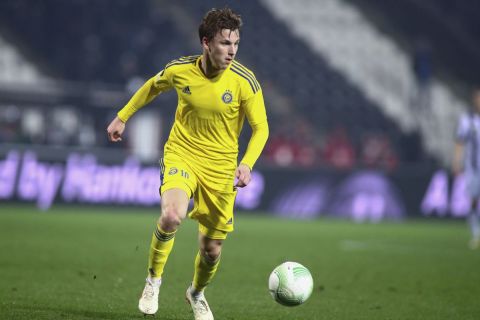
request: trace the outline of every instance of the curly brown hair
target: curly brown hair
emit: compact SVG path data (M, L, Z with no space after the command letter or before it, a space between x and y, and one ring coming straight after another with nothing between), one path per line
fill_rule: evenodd
M217 33L224 29L235 30L240 30L242 23L241 16L237 14L227 7L220 9L214 8L207 12L203 19L199 27L199 35L200 41L201 43L204 36L209 40L213 39Z

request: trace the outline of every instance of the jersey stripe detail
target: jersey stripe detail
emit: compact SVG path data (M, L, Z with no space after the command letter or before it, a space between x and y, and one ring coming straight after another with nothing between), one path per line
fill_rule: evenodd
M178 60L184 60L191 59L195 59L195 60L201 56L199 55L193 55L189 56L184 56L177 59Z
M190 59L178 59L171 61L168 63L167 62L167 66L168 66L175 63L193 62L197 60L192 58Z
M246 79L252 88L254 94L255 93L257 92L259 87L257 85L255 80L244 71L243 71L235 66L232 65L229 69Z
M193 55L191 56L183 56L179 58L173 60L168 63L170 63L178 61L195 60L199 57L201 56L199 55Z
M234 59L233 64L234 66L238 68L238 69L243 71L245 74L249 76L255 85L256 89L257 87L257 92L260 88L260 86L257 80L256 79L254 74L241 64L237 62Z
M237 71L236 70L233 66L229 69L233 72L237 74L247 80L251 87L253 92L256 93L256 89L250 79L245 76L241 73Z
M232 65L230 69L232 72L236 73L240 76L247 80L251 87L253 92L256 93L258 91L256 87L250 78L247 76L241 71Z
M170 67L175 65L190 64L194 64L196 60L191 60L193 61L185 61L181 62L183 61L174 62L167 64L164 70L168 69Z
M250 75L254 78L255 78L254 74L244 66L242 64L235 60L233 60L233 65L234 65L239 68L241 69Z
M197 56L192 56L182 57L178 59L173 60L168 63L167 64L165 68L166 69L171 66L174 65L183 64L194 63L198 59L199 55L195 55Z

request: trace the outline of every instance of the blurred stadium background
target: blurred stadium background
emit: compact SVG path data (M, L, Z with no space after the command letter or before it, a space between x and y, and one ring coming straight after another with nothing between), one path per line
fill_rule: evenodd
M322 215L345 215L361 220L404 217L410 215L465 216L468 204L455 189L462 188L461 180L451 187L447 173L453 146L452 137L458 114L469 106L469 87L479 82L479 24L476 18L478 3L470 1L453 4L449 1L362 1L244 1L240 4L232 1L70 1L7 1L0 3L0 139L1 173L0 198L4 201L30 201L45 209L55 202L73 202L146 205L156 205L159 200L152 185L159 184L155 167L171 125L176 102L175 94L164 94L130 121L126 140L120 145L108 144L104 128L136 89L174 57L198 53L197 23L208 8L227 4L243 14L245 22L238 59L251 67L264 87L272 135L258 164L256 183L239 198L239 209L271 211L283 215L310 217ZM247 125L241 143L242 151L249 136Z
M270 139L255 169L253 183L239 193L236 206L239 212L303 219L325 217L325 224L340 225L339 232L353 227L348 221L379 223L375 233L392 227L388 221L408 221L400 225L410 226L411 219L422 218L424 228L437 227L439 218L452 228L444 231L451 236L423 248L441 254L441 247L452 245L448 252L454 258L455 249L461 251L466 280L479 279L472 271L479 258L461 250L467 250L468 231L461 223L469 210L462 177L452 179L449 170L453 147L453 135L458 115L469 108L471 87L480 83L480 2L437 0L246 0L242 1L150 0L5 0L0 3L0 210L3 214L3 265L9 266L6 252L13 249L10 240L25 223L33 225L29 212L54 210L52 212L119 211L126 220L129 212L148 212L148 222L158 213L159 157L172 122L176 104L175 93L163 94L129 121L125 140L119 144L109 144L105 135L108 123L140 85L175 57L200 53L196 26L209 8L227 5L242 14L244 25L238 59L254 71L263 89L270 123ZM479 307L430 313L432 319L439 319L447 313L451 318L474 319ZM70 318L110 318L108 310L96 314L70 313ZM349 241L347 231L342 247L365 249L366 242ZM314 306L338 316L338 306L331 302ZM247 124L240 142L243 151L250 135ZM14 319L12 301L6 301L8 319ZM411 248L376 244L384 251ZM316 319L314 311L306 313L298 319ZM385 311L378 319L398 319ZM88 220L105 219L94 215L87 215ZM289 313L278 319L297 319ZM458 266L452 264L452 282ZM295 221L299 233L305 225ZM470 288L472 298L479 288ZM368 306L369 313L380 308ZM389 293L398 290L391 284ZM332 250L331 259L339 253ZM344 319L353 319L351 312Z

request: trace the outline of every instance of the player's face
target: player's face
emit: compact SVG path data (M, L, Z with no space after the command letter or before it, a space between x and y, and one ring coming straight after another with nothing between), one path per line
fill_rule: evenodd
M235 30L223 29L222 31L217 33L214 38L209 41L204 43L205 48L208 54L211 64L215 69L220 70L225 70L234 59L238 50L238 47L240 38L239 31Z

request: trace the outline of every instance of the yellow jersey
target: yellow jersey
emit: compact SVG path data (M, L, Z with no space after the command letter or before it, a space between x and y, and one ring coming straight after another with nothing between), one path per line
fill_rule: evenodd
M268 136L268 125L262 90L253 73L237 61L233 61L226 69L214 78L207 78L201 68L201 55L178 58L167 64L164 69L145 83L135 94L123 109L118 112L118 116L124 123L139 109L161 93L173 89L177 90L178 102L174 123L165 146L165 152L174 152L181 155L192 156L196 159L203 159L213 164L220 160L224 165L226 160L230 169L231 165L237 166L238 148L238 139L244 122L245 116L252 128L252 135L246 152L241 162L252 168L259 156L264 146Z

